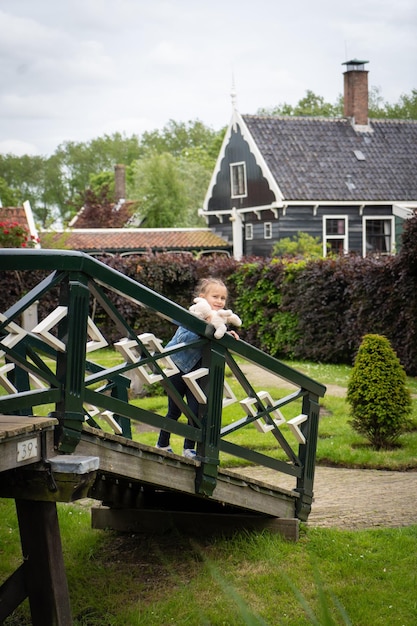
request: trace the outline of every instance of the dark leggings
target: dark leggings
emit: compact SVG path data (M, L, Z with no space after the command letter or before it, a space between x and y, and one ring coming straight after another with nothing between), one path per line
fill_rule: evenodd
M188 405L193 413L193 414L198 415L198 411L199 405L197 400L182 378L183 374L180 372L170 377L170 381L182 398L186 398ZM172 399L168 395L168 410L166 418L176 420L177 422L182 413L181 410ZM161 447L165 447L169 446L171 433L161 429L159 436L157 445ZM195 445L195 441L188 439L184 439L184 449L194 449ZM188 418L188 425L194 425L191 419Z

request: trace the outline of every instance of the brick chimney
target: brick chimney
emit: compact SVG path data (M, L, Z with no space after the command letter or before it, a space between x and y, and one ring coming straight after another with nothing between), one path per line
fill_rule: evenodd
M355 59L341 64L346 66L346 70L344 73L344 116L351 118L355 126L368 126L368 72L363 68L368 61L363 61Z
M115 202L118 203L121 199L125 200L126 198L125 171L125 166L120 164L119 164L114 167L115 177Z

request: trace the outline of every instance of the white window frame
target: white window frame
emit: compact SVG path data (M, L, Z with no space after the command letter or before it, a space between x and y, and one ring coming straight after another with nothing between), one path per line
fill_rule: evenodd
M373 251L366 251L366 228L367 222L371 220L376 221L382 221L390 223L390 248L388 252L381 252L375 251L375 252L385 256L390 255L395 253L395 220L394 216L368 215L370 216L363 216L362 221L362 256L365 257Z
M265 222L264 225L264 239L272 239L272 222Z
M253 225L252 223L249 223L245 224L245 240L253 240Z
M327 251L327 243L333 240L343 240L343 253L348 255L349 247L348 218L348 215L323 215L322 226L323 224L323 256L326 257L328 252ZM327 234L326 222L331 219L342 220L344 221L344 235L337 234L331 235Z
M240 198L247 197L247 186L246 163L243 161L230 164L230 174L231 194L231 198ZM235 178L234 174L234 170L241 170L242 174L242 180L238 182L239 187L237 190L234 182ZM240 184L243 187L240 189Z

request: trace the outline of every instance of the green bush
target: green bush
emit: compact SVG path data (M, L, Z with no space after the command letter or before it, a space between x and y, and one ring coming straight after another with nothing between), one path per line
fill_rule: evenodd
M319 237L314 237L304 232L298 232L295 237L288 237L280 239L274 244L272 252L273 256L289 258L315 259L323 257L323 245Z
M398 438L407 428L411 412L411 395L406 383L406 374L388 339L384 336L373 334L369 334L364 336L356 357L348 384L347 400L350 405L352 418L350 423L355 430L366 437L374 448L378 450L390 448L397 442Z

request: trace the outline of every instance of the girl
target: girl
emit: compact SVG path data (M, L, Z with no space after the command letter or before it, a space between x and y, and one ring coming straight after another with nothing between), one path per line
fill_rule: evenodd
M182 375L199 368L201 364L202 352L201 348L191 348L173 355L171 358L180 371L169 379L182 398L186 398L188 406L196 416L198 412L198 402L184 381ZM227 289L224 283L220 279L209 277L199 281L195 291L195 296L205 298L213 311L224 309L226 305L227 295ZM199 338L200 336L180 326L166 347L171 347L180 343L189 343ZM156 447L169 452L174 452L170 446L170 435L168 431L161 430ZM177 421L181 415L181 410L168 395L168 411L166 418ZM183 456L190 458L194 458L196 454L194 441L185 438ZM228 331L234 338L239 339L238 334L234 331ZM210 316L205 320L210 323ZM188 423L194 425L189 418Z

